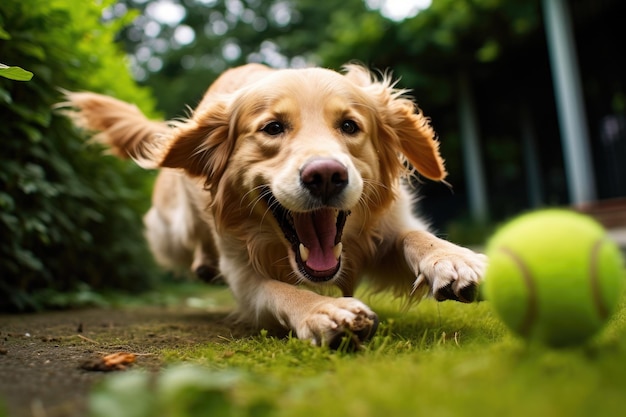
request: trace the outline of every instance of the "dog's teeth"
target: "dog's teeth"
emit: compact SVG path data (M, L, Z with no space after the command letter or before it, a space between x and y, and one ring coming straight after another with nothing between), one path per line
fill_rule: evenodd
M309 249L305 247L302 243L300 243L299 248L300 256L303 262L305 262L308 260L309 256Z
M343 247L343 245L340 241L333 249L333 253L336 259L340 259L339 258L341 255Z

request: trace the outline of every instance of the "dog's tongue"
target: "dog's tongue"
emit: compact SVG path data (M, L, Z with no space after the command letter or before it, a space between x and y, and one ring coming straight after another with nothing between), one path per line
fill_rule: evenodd
M335 241L337 230L336 221L337 223L336 212L334 209L321 209L316 211L308 213L294 213L293 217L295 229L301 244L305 246L308 251L308 258L305 262L306 266L313 271L324 272L331 270L336 269L338 264L338 258L334 252L336 246Z

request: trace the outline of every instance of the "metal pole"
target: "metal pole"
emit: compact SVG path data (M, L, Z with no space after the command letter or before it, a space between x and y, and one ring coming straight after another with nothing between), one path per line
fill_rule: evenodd
M467 74L462 71L459 75L459 103L460 133L463 149L465 172L467 183L469 204L471 216L474 220L481 222L488 220L488 207L485 184L485 178L479 138L477 119L471 86Z
M560 127L567 181L571 203L578 204L594 200L596 196L594 173L590 153L588 127L582 95L582 91L573 34L568 6L564 0L543 0L546 33L549 52Z
M525 100L520 107L520 135L521 135L525 169L526 173L527 185L530 207L537 208L543 205L543 192L540 163L536 145L536 136L532 116L528 105Z

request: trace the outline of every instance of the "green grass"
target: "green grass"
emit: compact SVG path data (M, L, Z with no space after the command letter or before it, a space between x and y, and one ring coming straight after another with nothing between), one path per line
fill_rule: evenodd
M400 303L385 294L363 299L378 312L382 322L377 335L358 353L333 352L294 338L276 339L263 332L256 337L242 339L224 339L222 343L198 346L185 350L167 350L162 353L168 365L157 377L135 371L113 376L97 389L92 396L93 416L141 417L158 415L176 417L209 415L232 416L432 416L612 416L621 414L626 405L626 308L623 304L605 329L585 346L555 350L525 343L511 335L494 315L488 302L466 305L452 302L438 303L428 300L404 310ZM125 402L142 404L136 413L110 408Z

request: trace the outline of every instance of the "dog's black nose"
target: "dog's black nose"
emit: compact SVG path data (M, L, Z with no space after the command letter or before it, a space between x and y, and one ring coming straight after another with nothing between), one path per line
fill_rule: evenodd
M318 158L310 161L302 168L300 174L302 183L309 191L314 196L326 202L341 192L347 185L349 180L347 168L337 160L329 158Z

